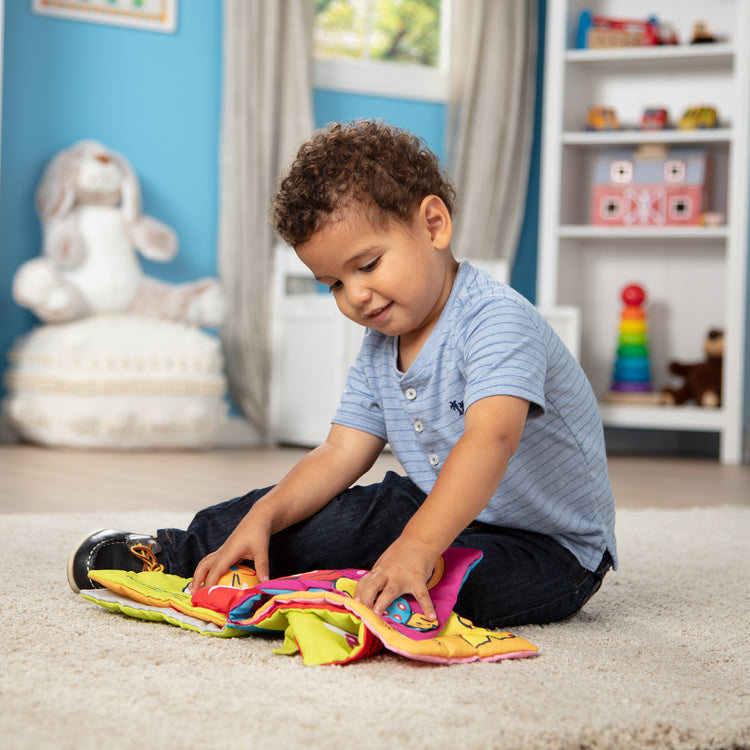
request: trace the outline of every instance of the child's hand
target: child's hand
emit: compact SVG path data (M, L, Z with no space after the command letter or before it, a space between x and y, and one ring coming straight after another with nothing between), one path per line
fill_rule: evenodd
M216 585L219 579L233 564L245 560L251 560L260 581L267 581L269 577L268 550L270 535L270 522L264 521L262 514L251 510L239 524L222 546L202 559L196 568L190 587L191 594L197 592L202 586L209 587Z
M436 614L426 584L432 573L437 557L420 542L400 537L380 557L370 572L359 581L355 590L355 599L373 610L377 615L382 615L387 607L398 597L404 594L411 594L418 602L428 620L436 620Z

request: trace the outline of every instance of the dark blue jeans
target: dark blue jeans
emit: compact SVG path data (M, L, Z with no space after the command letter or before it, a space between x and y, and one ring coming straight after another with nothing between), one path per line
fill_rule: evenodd
M598 589L611 563L607 552L597 572L587 571L571 553L554 540L541 534L475 523L461 533L451 546L475 548L485 555L464 582L454 610L475 624L497 630L523 624L542 624L564 619L575 614ZM382 553L397 537L425 498L424 493L408 478L389 472L380 484L353 487L335 498L313 516L272 536L269 549L270 575L276 577L317 569L354 568L370 569ZM164 551L168 572L187 578L191 576L199 561L222 544L256 501L271 488L265 488L200 511L186 530L162 529L156 534Z

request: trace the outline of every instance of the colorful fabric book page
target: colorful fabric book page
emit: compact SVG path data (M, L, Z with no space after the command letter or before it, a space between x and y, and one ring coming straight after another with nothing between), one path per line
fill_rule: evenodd
M158 622L165 622L206 635L229 637L246 634L250 628L237 629L228 625L226 616L209 608L195 607L186 589L191 580L164 573L148 572L137 573L119 570L90 571L89 577L106 588L100 589L81 590L81 597L114 612L119 612L135 618ZM241 577L258 582L255 572L248 568L231 570L221 583L236 581Z
M241 565L233 566L217 585L190 595L187 589L190 580L163 573L135 573L124 571L92 571L89 576L106 588L81 591L84 598L109 610L152 621L162 621L203 634L226 637L262 632L284 634L284 643L275 653L300 653L305 664L345 663L372 655L383 648L412 659L444 664L534 656L538 650L533 644L512 634L478 628L452 611L458 592L466 577L482 556L475 550L451 548L439 559L428 585L437 614L437 621L428 621L412 596L399 597L381 617L353 598L356 583L367 571L350 569L314 571L260 583L252 569Z

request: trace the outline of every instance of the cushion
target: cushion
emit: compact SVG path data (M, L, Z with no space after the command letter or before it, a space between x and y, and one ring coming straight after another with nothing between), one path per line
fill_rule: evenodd
M219 426L227 419L225 366L218 337L196 327L177 322L129 314L103 314L64 324L42 325L16 340L9 354L10 365L6 373L7 397L2 405L9 423L23 439L49 446L119 449L201 447L210 445Z

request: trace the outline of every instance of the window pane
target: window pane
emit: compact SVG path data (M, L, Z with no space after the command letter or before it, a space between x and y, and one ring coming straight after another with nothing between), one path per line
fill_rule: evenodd
M439 66L440 50L440 0L316 0L315 52L318 57L359 57L403 63L410 63L434 67Z
M440 0L378 0L373 3L374 7L370 45L370 56L375 59L432 66L437 66L439 62L440 18Z
M366 54L365 34L368 6L368 0L316 0L316 10L314 36L315 55L319 57L359 58Z

